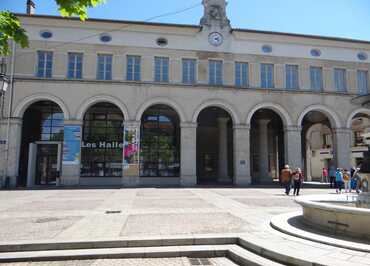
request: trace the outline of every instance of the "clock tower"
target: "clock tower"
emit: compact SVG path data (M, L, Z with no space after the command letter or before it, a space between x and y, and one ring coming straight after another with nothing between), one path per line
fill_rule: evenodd
M226 11L227 2L224 0L203 0L202 3L204 7L204 14L199 24L203 27L214 28L225 29L230 30L231 28L229 19L227 18Z
M224 0L203 0L202 3L204 7L204 14L200 21L200 25L202 26L202 35L208 36L208 40L209 44L215 47L220 47L225 45L225 41L228 42L226 39L230 33L231 29L230 22L226 14L226 10L227 2Z

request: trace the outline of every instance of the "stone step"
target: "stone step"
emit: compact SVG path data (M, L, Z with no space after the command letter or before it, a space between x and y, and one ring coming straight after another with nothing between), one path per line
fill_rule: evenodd
M162 258L183 257L204 258L225 257L233 261L239 265L243 265L262 266L267 265L276 266L283 265L257 255L236 245L191 245L189 246L169 246L132 248L110 248L88 249L58 250L36 251L18 252L0 253L0 263L13 262L25 262L48 261L84 260L97 259L114 259L137 258Z

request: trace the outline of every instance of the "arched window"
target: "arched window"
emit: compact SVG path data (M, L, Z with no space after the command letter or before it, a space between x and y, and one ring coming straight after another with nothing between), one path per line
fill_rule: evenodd
M179 118L175 110L165 105L155 105L146 110L143 115L141 121L141 127L140 176L147 177L178 177L180 174L180 125Z
M115 105L108 103L98 103L89 108L84 117L82 141L81 177L122 177L123 143L123 115L120 109Z

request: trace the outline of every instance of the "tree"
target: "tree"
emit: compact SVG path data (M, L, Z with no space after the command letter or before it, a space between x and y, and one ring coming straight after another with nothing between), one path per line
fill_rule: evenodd
M0 11L0 55L4 56L10 54L9 44L8 40L12 40L18 44L23 48L28 47L28 39L26 31L22 26L20 21L15 15L8 11ZM55 0L58 6L58 9L61 15L66 17L73 16L78 16L83 22L87 17L87 8L97 6L97 5L105 2L105 0Z

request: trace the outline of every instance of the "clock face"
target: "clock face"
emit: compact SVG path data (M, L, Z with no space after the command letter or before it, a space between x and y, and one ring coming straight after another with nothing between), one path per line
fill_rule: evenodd
M214 46L220 46L223 42L223 37L220 33L216 32L212 32L214 33L209 34L209 43Z

